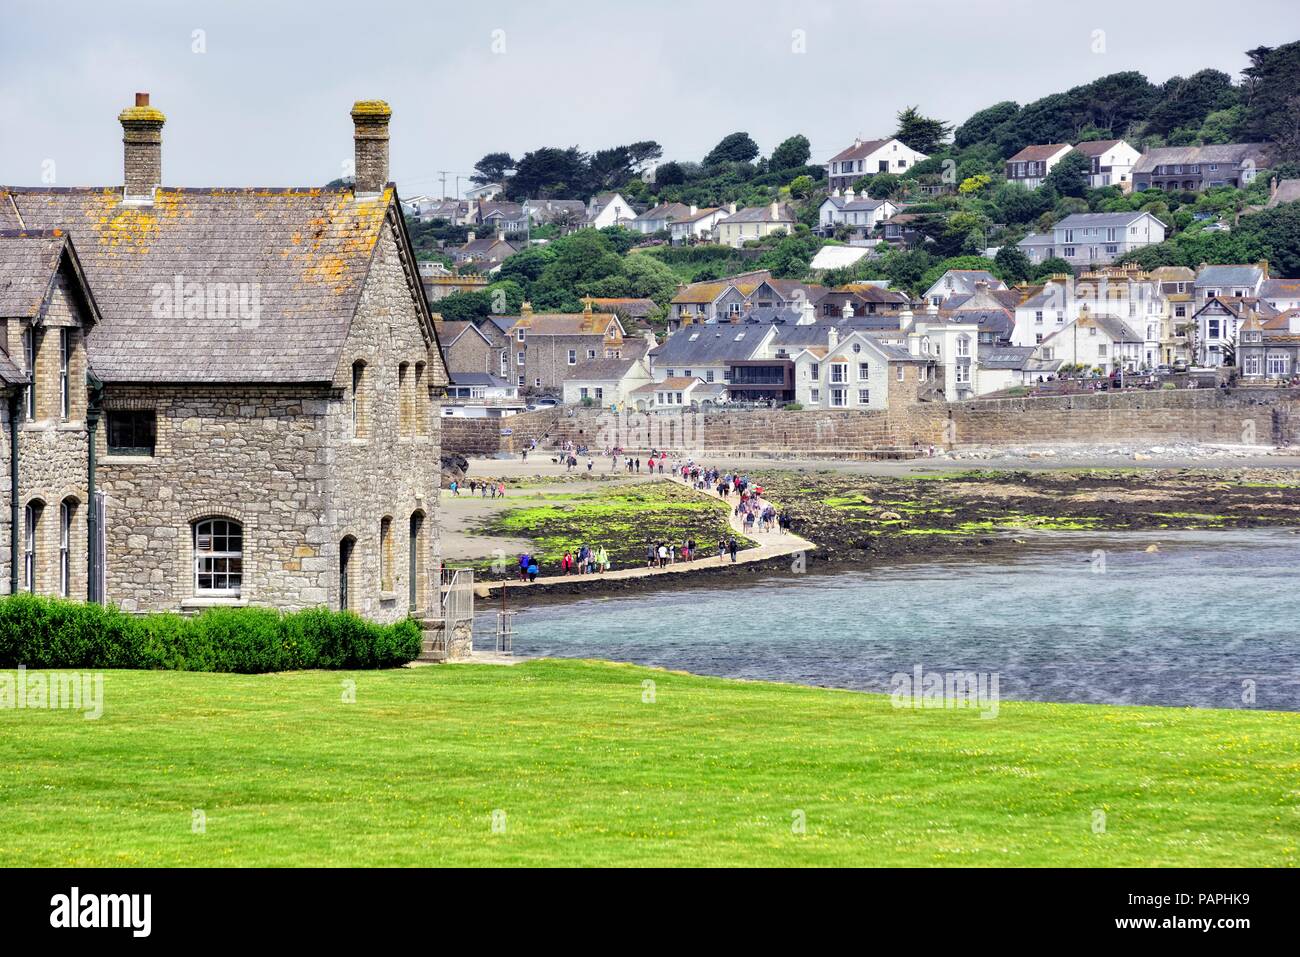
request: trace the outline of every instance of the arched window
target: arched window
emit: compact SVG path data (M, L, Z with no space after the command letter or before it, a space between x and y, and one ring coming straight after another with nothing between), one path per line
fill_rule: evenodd
M40 538L40 521L43 513L44 503L34 499L26 505L24 517L24 586L28 592L35 593L37 582L38 543Z
M412 430L413 436L417 438L425 436L429 427L429 395L425 377L426 369L426 364L418 361L415 365L412 404L411 404L413 424Z
M60 547L59 558L60 588L59 593L61 597L69 597L71 588L71 554L72 532L78 503L76 499L69 497L60 504Z
M366 367L364 360L356 360L352 366L351 417L353 436L359 438L366 436L368 429L368 421Z
M242 586L242 527L237 521L221 518L213 518L196 522L193 527L195 583L195 594L202 595L239 597Z
M388 593L394 591L394 574L392 522L391 516L386 516L381 519L380 528L379 554L380 558L380 591Z
M422 609L425 590L425 573L424 512L417 510L411 514L409 521L409 551L408 555L409 597L409 608L413 613Z
M339 551L339 604L340 610L348 610L350 602L351 561L356 539L350 535L341 540Z
M401 362L398 367L398 397L399 419L399 436L405 437L411 435L413 418L412 413L413 404L410 392L410 367L408 362Z

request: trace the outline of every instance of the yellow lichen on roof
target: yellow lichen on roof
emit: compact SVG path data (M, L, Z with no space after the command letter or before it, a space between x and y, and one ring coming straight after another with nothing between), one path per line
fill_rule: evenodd
M350 263L368 260L378 239L392 196L392 189L385 189L380 202L356 202L351 193L338 193L325 204L325 216L313 218L309 223L313 230L311 241L293 256L302 264L302 282L314 285L322 284L330 286L333 293L340 294L346 291ZM330 241L322 249L326 236Z
M180 215L183 203L179 194L158 190L155 202L152 206L127 206L123 204L121 195L117 190L108 189L91 195L85 210L87 221L93 224L97 245L111 249L143 254L149 251L151 242L159 227L160 219L174 219Z

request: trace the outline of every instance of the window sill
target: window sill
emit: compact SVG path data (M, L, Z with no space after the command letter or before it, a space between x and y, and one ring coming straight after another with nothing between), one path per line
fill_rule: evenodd
M395 602L399 596L398 592L394 591L381 591L379 597L381 603L388 603Z
M119 454L107 453L99 462L100 465L137 465L150 464L155 461L155 456L141 455Z
M182 609L195 608L224 607L247 607L249 603L245 598L233 596L191 596L181 600Z

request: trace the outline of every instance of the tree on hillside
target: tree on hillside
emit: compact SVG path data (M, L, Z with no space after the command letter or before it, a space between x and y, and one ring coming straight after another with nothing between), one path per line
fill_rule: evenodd
M1058 195L1066 197L1083 197L1088 189L1088 178L1091 172L1091 161L1088 157L1076 150L1071 150L1049 171L1044 183L1044 187L1053 189Z
M484 155L475 165L475 174L470 177L471 182L481 186L493 183L502 184L506 178L506 171L515 167L515 161L509 153L501 152L495 152Z
M1241 72L1247 90L1246 113L1238 133L1242 140L1278 142L1286 128L1289 104L1293 97L1300 96L1300 41L1274 48L1260 47L1247 52L1252 64Z
M1012 284L1028 281L1032 274L1032 265L1025 253L1015 245L1007 244L1000 248L994 259L995 272L1005 283Z
M769 170L781 170L797 168L806 165L811 154L809 141L806 136L800 134L789 137L776 147L772 154L769 164Z
M975 113L956 129L954 135L954 145L959 149L966 149L979 144L998 142L996 132L1002 127L1015 119L1021 109L1014 101L1003 101Z
M507 191L511 198L517 200L528 198L555 198L586 199L588 194L587 185L589 174L588 157L575 146L564 149L545 147L525 154L517 163L515 175L508 180Z
M938 149L953 131L953 126L940 120L922 116L917 106L908 106L897 114L898 124L894 137L912 149L925 154L931 153Z
M674 160L658 166L655 171L655 186L660 188L685 183L686 175L682 165Z
M729 162L750 163L759 153L758 146L747 132L735 132L726 136L704 157L703 165L707 167Z
M1198 129L1210 113L1237 105L1239 94L1228 74L1215 69L1204 69L1186 78L1174 77L1161 86L1147 121L1146 132L1166 137L1178 128Z

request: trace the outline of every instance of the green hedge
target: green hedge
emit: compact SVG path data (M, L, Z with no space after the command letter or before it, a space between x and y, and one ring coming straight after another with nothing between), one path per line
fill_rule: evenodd
M363 669L395 667L418 657L422 638L418 625L410 619L386 626L365 621L353 613L315 609L290 613L258 608L213 608L191 618L173 614L130 615L111 608L26 595L0 598L0 667L162 669L195 671L257 673L301 669Z

